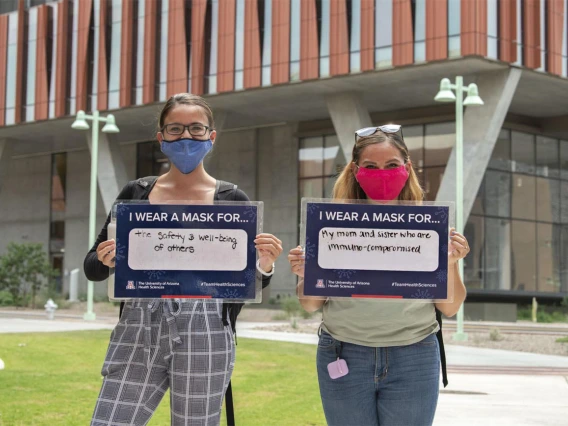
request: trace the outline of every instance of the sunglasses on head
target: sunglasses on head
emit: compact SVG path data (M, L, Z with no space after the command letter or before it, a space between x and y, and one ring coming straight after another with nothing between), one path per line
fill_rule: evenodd
M402 139L402 126L397 124L387 124L383 125L374 127L368 127L360 129L355 132L355 140L357 140L357 137L367 137L372 135L379 130L386 134L394 134L400 132Z

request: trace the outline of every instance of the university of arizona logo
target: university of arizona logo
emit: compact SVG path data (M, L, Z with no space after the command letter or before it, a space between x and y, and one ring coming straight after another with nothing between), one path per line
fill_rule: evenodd
M318 279L316 284L316 288L325 288L324 281L323 279Z
M135 289L134 281L128 281L127 284L126 289Z

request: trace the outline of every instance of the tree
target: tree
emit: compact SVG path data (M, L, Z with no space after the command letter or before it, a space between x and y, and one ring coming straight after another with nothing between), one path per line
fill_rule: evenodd
M6 254L0 257L0 290L5 290L11 293L15 304L21 306L27 304L31 296L32 308L35 308L35 300L38 292L44 285L51 286L59 271L52 268L44 251L41 244L27 243L23 244L9 243Z

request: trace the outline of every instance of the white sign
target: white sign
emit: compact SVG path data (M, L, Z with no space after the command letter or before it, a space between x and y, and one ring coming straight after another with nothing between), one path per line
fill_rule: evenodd
M319 236L319 244L318 263L321 268L328 269L402 271L414 271L433 272L438 268L439 258L439 236L437 232L430 230L405 230L354 228L333 228L329 227L320 229Z
M247 265L247 234L244 230L234 229L217 230L213 229L179 229L149 228L145 229L137 228L130 231L129 238L128 265L133 270L171 270L204 271L243 271Z

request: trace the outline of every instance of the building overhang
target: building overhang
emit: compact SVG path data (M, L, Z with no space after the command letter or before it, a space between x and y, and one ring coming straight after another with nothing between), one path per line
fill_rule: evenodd
M463 75L465 84L477 81L480 74L507 70L510 64L479 57L468 57L348 75L205 96L215 112L223 111L227 113L224 129L261 126L285 122L302 122L329 118L326 102L326 96L344 92L358 92L364 104L371 113L422 108L440 108L440 104L434 101L441 79L445 77L452 79L457 75ZM524 70L508 113L527 118L543 132L557 137L568 138L568 79L533 70ZM85 138L80 131L70 129L74 117L0 127L0 137L15 140L14 155L17 156L85 149ZM109 135L112 142L125 143L155 139L157 118L163 102L147 105L130 107L107 112L114 114L121 133ZM483 87L479 87L479 93L483 98Z

